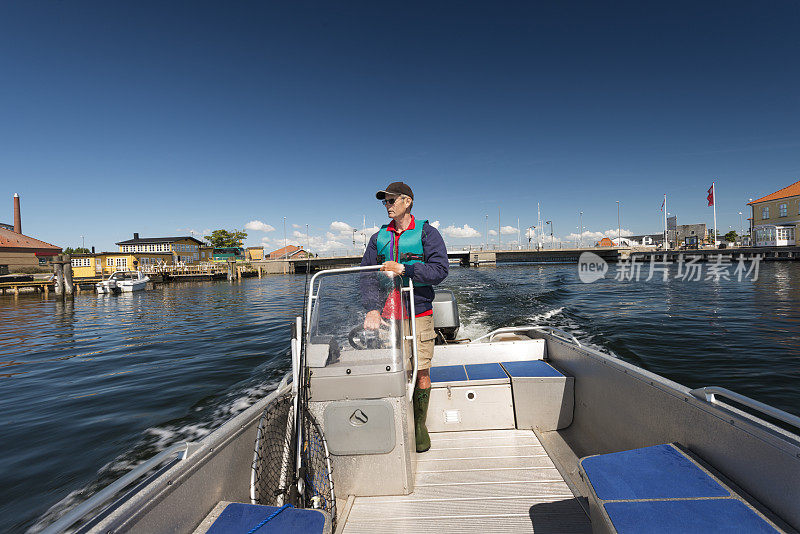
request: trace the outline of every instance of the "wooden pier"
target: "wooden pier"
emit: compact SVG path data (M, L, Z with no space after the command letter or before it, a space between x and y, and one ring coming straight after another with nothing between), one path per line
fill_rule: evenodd
M18 281L14 282L0 282L0 294L4 295L8 294L19 295L21 291L35 293L40 292L48 295L50 291L54 290L55 285L55 281Z

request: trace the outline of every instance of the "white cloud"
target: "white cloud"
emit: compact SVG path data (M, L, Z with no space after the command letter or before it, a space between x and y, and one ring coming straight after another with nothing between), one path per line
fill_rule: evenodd
M348 232L352 232L353 228L346 223L339 221L333 221L330 225L330 229L335 232L343 233Z
M510 226L504 226L500 228L500 230L501 234L506 235L516 234L518 230L517 228Z
M488 233L491 236L497 236L497 231L493 230L489 230Z
M270 232L276 229L270 225L258 220L253 220L245 224L244 228L248 230L266 232Z
M439 229L440 225L440 221L437 220L435 221L428 223L435 228L438 229Z
M261 239L261 243L263 244L267 244L271 241L269 237L262 237Z
M359 231L359 233L364 234L368 237L370 237L381 229L377 226L370 226L372 227L368 227L362 231Z
M292 226L294 228L301 228L301 225L293 223Z
M441 230L445 236L453 238L474 238L482 236L478 231L466 224L462 227L458 227L451 225Z
M563 238L566 241L581 241L583 245L592 245L605 237L613 239L618 236L618 229L610 229L602 232L584 231L582 237L576 232L570 234ZM631 230L622 229L619 233L622 236L629 236L634 234Z

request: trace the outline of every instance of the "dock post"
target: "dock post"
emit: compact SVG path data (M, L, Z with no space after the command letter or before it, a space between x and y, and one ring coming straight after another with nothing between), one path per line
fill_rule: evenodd
M64 282L63 263L61 262L62 256L58 254L53 261L53 266L55 278L55 294L60 296L64 294Z
M15 286L17 285L13 286L13 293L15 297L19 295L19 286Z
M49 293L49 284L45 284L43 287L43 291L45 298L47 298Z
M63 262L63 269L65 285L65 294L70 295L74 294L74 289L73 276L71 264L71 255L65 255Z
M258 269L258 278L261 279L262 277L262 268L259 264Z

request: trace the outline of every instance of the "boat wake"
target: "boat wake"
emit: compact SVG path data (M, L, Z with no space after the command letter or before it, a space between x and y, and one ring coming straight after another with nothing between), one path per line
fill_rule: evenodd
M193 407L189 416L163 425L146 429L138 443L131 449L100 468L94 480L82 488L71 492L67 496L47 510L27 532L32 534L40 532L67 512L87 499L140 464L176 443L200 440L229 420L275 390L281 379L275 377L276 372L282 377L284 373L276 369L271 372L264 370L257 374L261 376L268 375L268 380L260 384L255 377L235 387L229 392L210 401L204 401Z

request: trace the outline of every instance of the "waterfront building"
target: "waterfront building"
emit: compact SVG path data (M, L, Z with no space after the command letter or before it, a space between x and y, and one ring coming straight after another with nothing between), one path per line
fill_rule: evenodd
M310 252L305 251L302 246L289 245L271 252L268 257L270 259L305 258L312 256Z
M245 259L249 261L256 261L264 259L264 251L263 247L247 247L245 250Z
M209 245L204 244L199 246L200 262L213 262L213 255L214 247Z
M215 247L213 250L213 262L227 262L228 260L241 261L245 259L245 252L243 248L239 247Z
M0 274L5 274L22 269L28 269L46 266L50 258L61 253L62 248L22 234L20 200L16 193L13 198L14 222L13 226L4 224L0 227Z
M752 214L750 220L751 226L752 246L792 246L796 244L796 237L800 229L800 180L780 190L748 203L752 210Z
M205 245L202 241L190 236L168 237L140 238L138 233L134 233L132 239L115 243L119 246L119 252L128 253L172 253L172 263L179 264L196 264L202 261L208 261L208 259L202 259L200 253L200 248Z
M71 262L74 278L92 278L106 276L120 270L141 270L147 272L152 272L163 266L172 265L174 255L170 252L103 252L99 253L80 253L71 255Z

